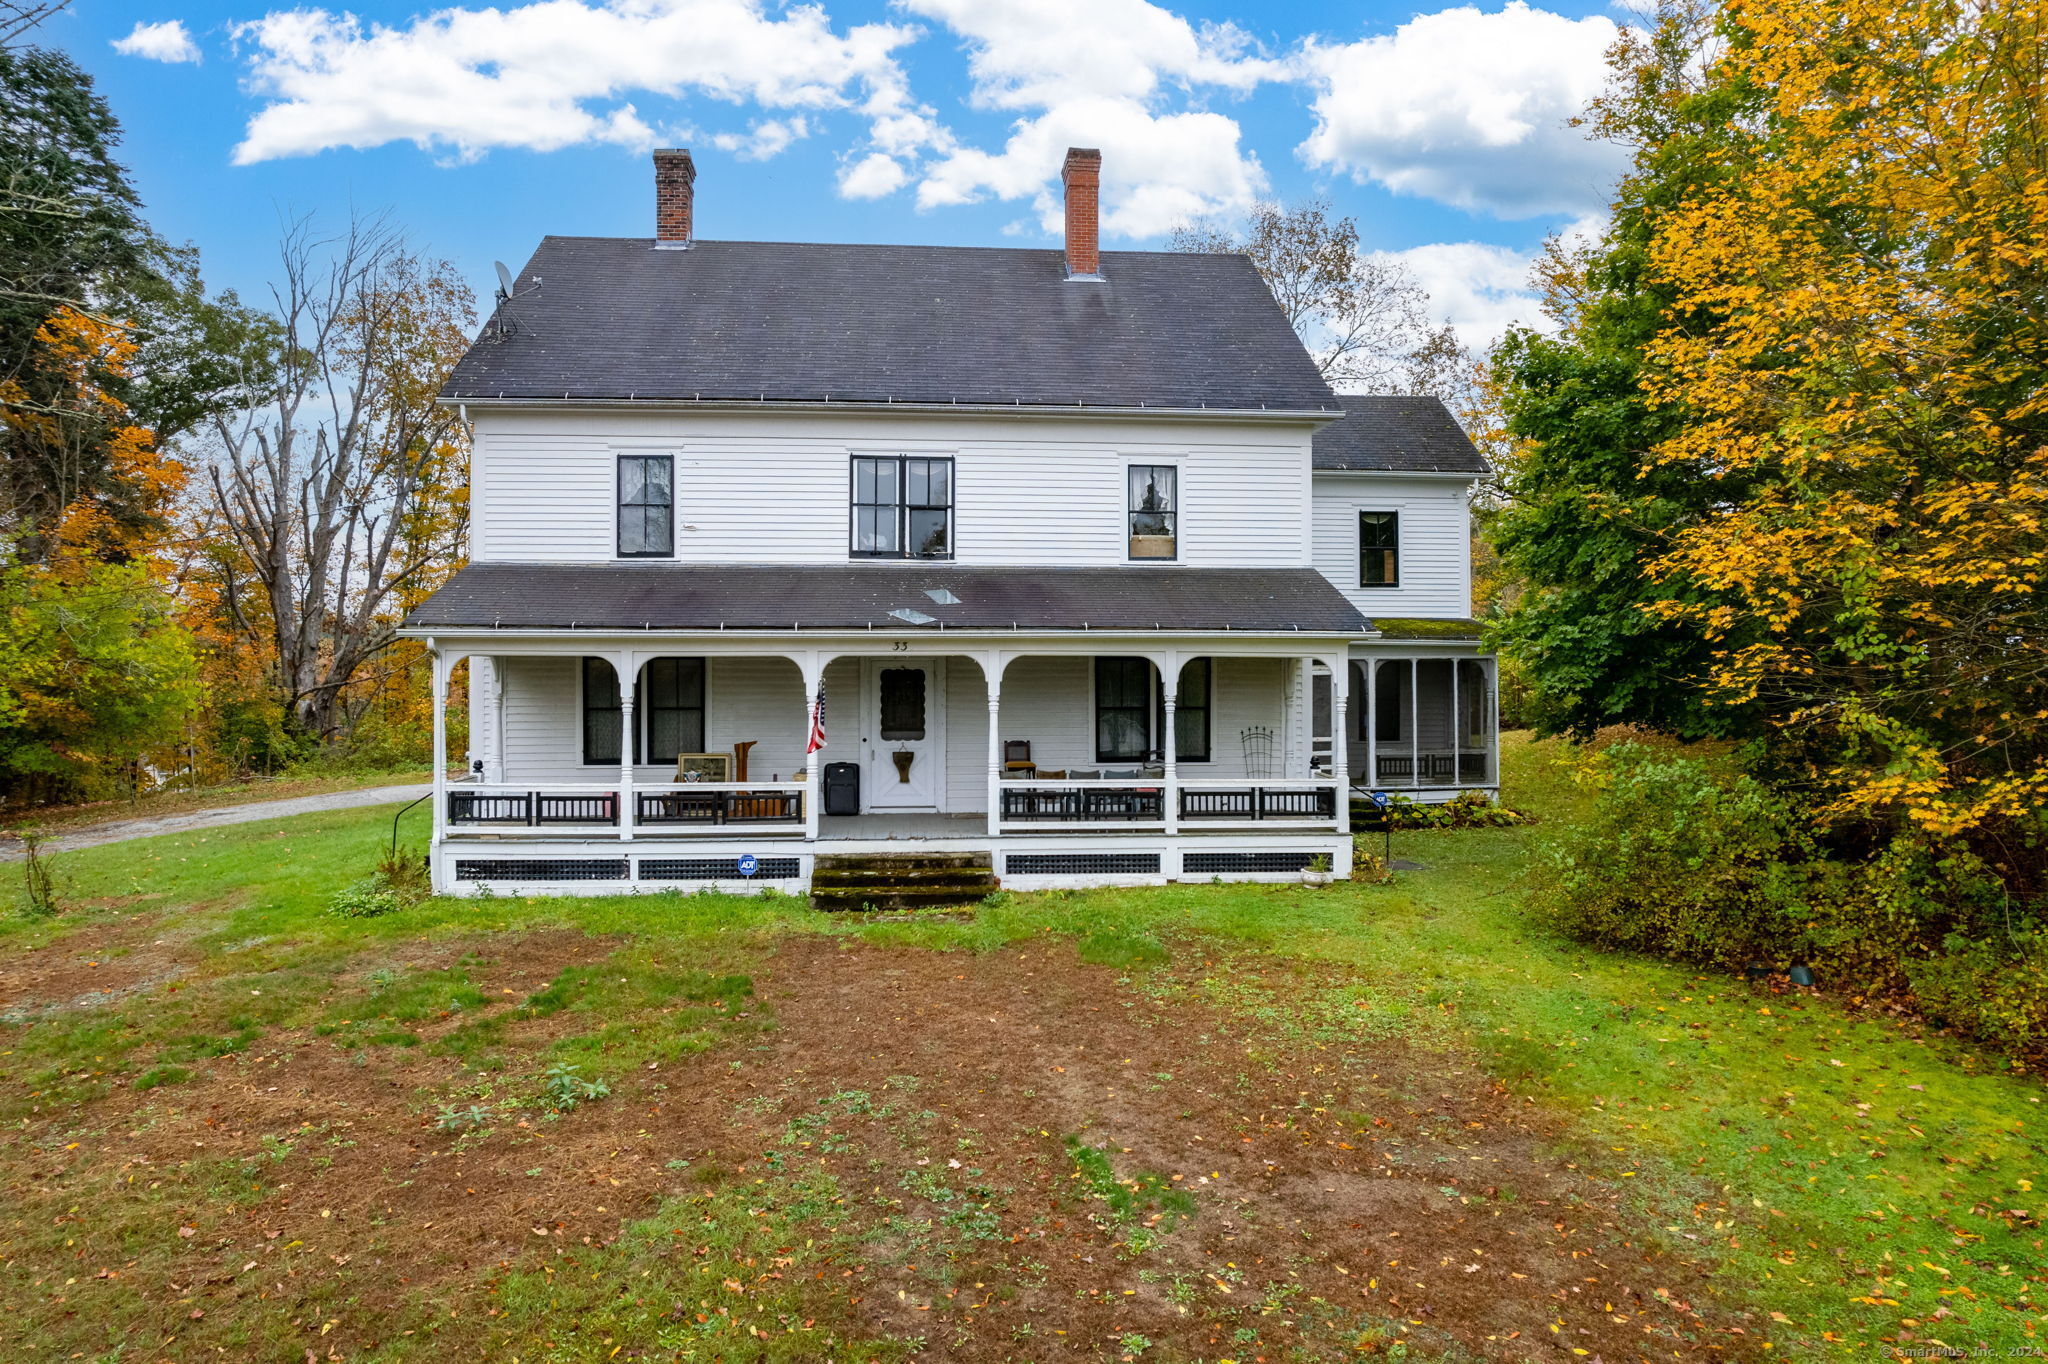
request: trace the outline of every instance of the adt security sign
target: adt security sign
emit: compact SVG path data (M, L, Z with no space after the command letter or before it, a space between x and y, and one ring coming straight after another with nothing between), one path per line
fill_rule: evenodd
M1371 791L1367 797L1372 804L1381 809L1386 809L1390 804L1390 797L1384 791Z
M742 876L751 878L758 872L758 860L754 854L743 854L737 860L737 869Z

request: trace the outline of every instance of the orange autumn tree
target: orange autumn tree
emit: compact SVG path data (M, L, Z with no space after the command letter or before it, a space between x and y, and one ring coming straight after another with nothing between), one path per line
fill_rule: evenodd
M0 384L0 421L12 459L41 461L41 476L62 498L51 527L38 533L38 556L0 566L0 795L38 801L133 780L153 751L175 746L194 698L194 656L164 583L163 534L171 504L185 485L185 469L159 449L152 432L136 424L109 386L126 378L137 347L127 329L73 307L59 307L41 326L37 338L41 363L33 389L13 379Z
M1778 784L1809 793L1830 822L1933 849L1970 845L2022 892L2041 866L2039 810L2048 794L2048 246L2048 8L2036 0L1982 5L1916 0L1735 1L1725 9L1714 82L1742 93L1748 114L1715 151L1725 168L1660 217L1649 248L1650 273L1673 300L1644 366L1650 400L1688 414L1648 461L1741 491L1671 536L1652 572L1704 590L1645 609L1702 630L1717 646L1704 682L1717 703L1760 706Z

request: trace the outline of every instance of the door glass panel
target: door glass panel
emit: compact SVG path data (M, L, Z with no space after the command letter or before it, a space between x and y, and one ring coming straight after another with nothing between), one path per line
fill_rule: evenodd
M880 738L885 741L916 741L926 737L926 674L923 669L892 668L881 671L879 678Z

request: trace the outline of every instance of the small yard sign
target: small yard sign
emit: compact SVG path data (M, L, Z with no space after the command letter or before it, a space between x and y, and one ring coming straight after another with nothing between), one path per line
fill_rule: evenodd
M752 878L758 870L758 860L754 854L743 854L737 860L737 869L742 876Z

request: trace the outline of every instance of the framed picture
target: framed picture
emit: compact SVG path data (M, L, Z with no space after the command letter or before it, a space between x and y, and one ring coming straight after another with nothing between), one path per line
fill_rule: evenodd
M684 753L678 755L676 780L683 783L698 782L724 783L731 780L731 755L727 753Z

